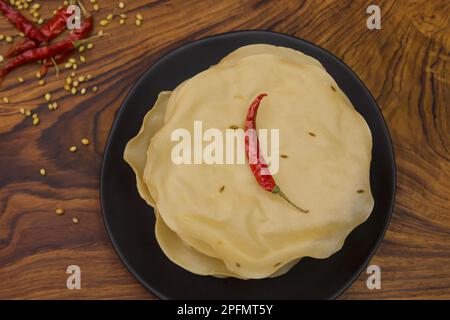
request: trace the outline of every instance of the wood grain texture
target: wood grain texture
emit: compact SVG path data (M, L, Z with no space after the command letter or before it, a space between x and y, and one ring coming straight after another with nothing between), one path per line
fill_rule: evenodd
M398 169L398 181L395 211L385 239L371 263L379 265L382 271L382 290L368 290L365 284L367 277L365 273L342 295L341 299L416 298L450 299L450 116L450 73L450 2L446 0L396 1L263 1L165 1L127 0L125 11L129 16L126 26L120 26L117 20L103 28L110 36L95 41L95 48L85 53L88 62L79 66L78 74L91 73L94 77L88 86L99 85L99 93L73 96L62 90L66 70L58 78L51 70L44 87L38 86L34 74L38 66L31 65L12 72L0 89L0 97L9 96L10 104L0 103L0 299L91 298L149 299L153 298L131 275L120 262L107 237L99 208L99 171L109 130L123 98L142 72L166 52L188 41L233 30L258 29L278 31L311 41L335 54L354 70L374 95L388 124L394 144ZM382 8L382 30L367 30L366 25L366 7L375 2ZM65 268L71 264L78 264L82 270L82 290L67 290ZM98 0L101 10L95 14L95 33L99 30L98 22L117 7L117 1ZM36 110L42 122L34 127L29 119L18 113L20 107ZM41 13L48 18L61 1L44 1ZM50 91L60 108L50 112L42 95ZM4 19L0 17L0 34L17 34ZM141 13L145 21L139 29L134 24L134 15ZM83 136L93 141L85 148L78 143ZM66 214L59 218L53 211L58 207L65 208ZM77 153L69 153L68 147L75 144L80 146ZM48 175L42 178L38 172L40 167L47 168ZM81 222L76 226L70 221L75 215ZM3 54L8 46L2 41L0 50ZM20 75L26 80L20 85L16 78Z

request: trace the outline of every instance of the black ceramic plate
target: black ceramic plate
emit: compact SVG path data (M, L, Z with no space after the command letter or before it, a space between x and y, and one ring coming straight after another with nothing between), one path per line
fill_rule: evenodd
M389 133L381 113L374 99L361 81L344 63L328 52L306 41L282 34L262 31L243 31L214 36L187 44L167 54L145 72L131 90L118 112L107 143L102 167L100 192L103 215L108 234L120 258L133 275L149 290L160 298L171 299L331 299L341 294L358 276L372 257L381 241L389 223L394 202L396 179L394 155ZM166 258L157 243L153 232L155 221L153 211L139 196L133 172L123 159L123 153L126 143L138 133L144 116L154 103L160 91L172 90L183 81L206 69L237 48L253 43L263 43L293 48L312 56L321 62L369 125L373 139L371 171L371 187L376 204L368 220L353 231L348 237L342 250L326 259L305 258L286 274L273 279L253 280L221 279L208 276L199 276L184 270Z

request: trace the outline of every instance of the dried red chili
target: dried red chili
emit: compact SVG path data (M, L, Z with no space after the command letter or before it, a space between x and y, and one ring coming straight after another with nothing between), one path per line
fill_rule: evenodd
M76 41L84 39L89 34L93 27L93 20L92 16L88 10L84 6L81 1L77 0L77 1L80 6L84 16L85 20L79 29L76 29L66 38ZM66 57L70 54L72 50L69 50L65 52L61 52L55 56L53 61L47 59L43 64L40 71L41 75L45 75L48 71L48 69L54 65L54 63L59 63L65 60Z
M67 7L63 7L56 12L54 16L45 23L40 29L40 31L45 39L45 42L49 42L56 37L66 30L66 25L68 18L74 13L70 13L67 11ZM12 48L8 50L5 56L9 58L19 54L27 50L37 47L42 43L35 39L28 39L24 41L16 44ZM75 3L72 0L71 3Z
M273 177L270 173L268 167L260 153L259 142L256 136L256 116L261 100L268 95L264 93L257 96L250 106L248 110L245 126L246 135L245 136L245 151L252 172L260 186L266 190L281 197L298 210L304 213L308 213L310 211L301 208L289 200L276 183ZM249 142L252 137L256 141ZM253 163L252 159L255 159L257 163Z
M92 29L93 25L93 19L91 15L85 14L89 16L87 16L80 29L76 29L65 39L69 39L73 41L78 41L84 39L89 34ZM60 52L54 57L54 61L57 63L63 62L68 55L73 51L73 48L64 52ZM49 68L53 66L53 62L50 60L46 60L42 66L40 71L41 75L45 75L48 71Z
M0 71L0 83L7 74L16 68L25 64L36 61L50 59L58 55L66 55L84 43L83 39L89 34L93 26L93 19L91 15L85 14L89 16L84 21L79 29L75 29L69 36L62 40L53 44L46 46L27 50L8 62Z
M61 52L75 48L75 44L70 40L63 40L55 44L33 49L28 50L14 58L13 60L8 61L4 67L0 71L0 81L3 80L6 75L13 70L18 67L24 65L28 63L51 58Z
M50 59L58 55L59 54L68 52L73 50L80 46L90 39L78 40L74 40L69 38L60 41L54 44L29 50L19 55L12 60L8 61L4 67L0 71L0 83L7 74L16 68L25 64L41 60Z
M67 11L68 7L63 7L57 11L52 18L47 21L40 29L43 35L49 40L54 38L66 30L66 26L68 18L74 13L71 11ZM75 3L75 1L71 1L70 4Z
M5 56L8 58L10 58L19 54L27 50L32 49L38 46L39 44L36 40L28 39L24 41L16 44L6 52Z
M45 38L40 29L36 26L13 7L4 0L0 0L0 11L8 20L11 23L19 30L25 34L29 38L36 41L40 42L44 42Z

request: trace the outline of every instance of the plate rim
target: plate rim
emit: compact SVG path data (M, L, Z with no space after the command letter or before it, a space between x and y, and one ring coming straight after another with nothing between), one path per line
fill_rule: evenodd
M381 244L390 225L394 210L397 190L397 167L393 143L388 126L377 101L365 84L355 72L341 59L326 49L310 41L291 35L270 30L252 29L232 31L206 36L202 38L186 42L182 42L174 48L160 54L158 58L142 72L134 83L129 89L115 114L113 122L109 130L107 140L103 152L101 164L99 187L100 197L99 197L103 223L105 227L107 235L116 253L122 263L138 282L152 294L156 297L165 300L171 299L153 287L151 287L127 261L115 240L113 234L107 221L105 206L104 176L106 175L105 163L110 150L113 133L117 130L118 120L124 112L125 107L136 89L143 83L145 78L149 74L167 59L179 51L187 48L215 38L238 34L267 34L276 36L303 43L323 51L341 63L343 67L355 77L361 85L364 90L375 103L376 107L376 112L384 124L382 129L388 139L388 156L391 163L392 175L392 194L389 205L386 222L376 241L376 243L366 257L364 261L361 265L347 281L346 283L336 290L335 294L329 297L329 300L334 300L343 294L357 279L375 255Z

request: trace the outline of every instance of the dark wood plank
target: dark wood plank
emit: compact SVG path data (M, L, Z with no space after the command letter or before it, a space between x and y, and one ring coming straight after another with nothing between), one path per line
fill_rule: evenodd
M99 86L99 93L73 96L62 89L67 70L57 77L52 70L46 78L47 84L43 87L38 86L34 74L39 66L31 65L12 72L0 89L0 98L8 96L10 103L0 103L0 298L152 298L124 268L112 248L104 228L99 207L99 170L106 140L117 109L130 87L144 70L167 51L188 41L232 30L265 29L286 33L314 42L338 56L358 74L376 98L388 123L394 143L398 168L398 192L394 216L384 241L371 263L379 265L382 271L382 290L367 290L365 283L367 275L363 273L341 298L450 298L450 207L450 119L449 102L450 1L379 1L382 12L382 30L367 30L365 10L371 1L165 1L127 0L125 11L129 16L125 26L120 26L117 19L103 29L110 35L95 41L95 48L84 53L88 62L79 66L78 74L93 74L90 84ZM67 290L65 268L71 264L78 264L82 269L82 290ZM95 33L100 29L98 22L117 7L117 1L99 1L101 10L95 14ZM17 111L21 107L34 110L39 114L41 122L37 127ZM48 18L61 1L42 1L42 15ZM58 110L49 112L43 94L49 91L59 104ZM12 27L1 17L0 34L16 34ZM140 29L134 25L134 16L141 13L145 20ZM93 141L90 146L82 147L79 142L83 136ZM62 206L67 212L59 218L53 211ZM69 146L79 144L79 150L73 154L68 151ZM39 176L40 167L47 168L47 177ZM4 53L8 45L1 41L0 52ZM81 220L76 226L70 221L75 216ZM18 84L17 76L25 78L25 83Z

